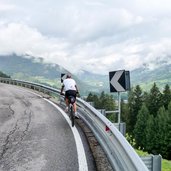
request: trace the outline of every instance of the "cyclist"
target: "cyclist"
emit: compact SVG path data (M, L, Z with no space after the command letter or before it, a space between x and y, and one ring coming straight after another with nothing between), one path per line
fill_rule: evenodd
M65 112L68 112L69 103L68 98L70 96L74 96L76 100L76 96L78 92L78 90L75 80L71 78L71 74L67 74L66 78L63 82L63 84L61 88L61 95L63 95L63 91L65 91L65 99L66 107ZM74 103L74 107L75 117L77 119L79 119L79 117L77 113L77 110L76 103Z

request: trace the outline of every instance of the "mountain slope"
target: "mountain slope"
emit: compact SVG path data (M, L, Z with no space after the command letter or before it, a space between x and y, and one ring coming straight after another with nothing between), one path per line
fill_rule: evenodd
M19 56L14 54L12 55L4 56L0 55L0 70L15 79L19 79L24 80L47 84L54 87L60 88L61 84L61 73L67 73L68 71L60 66L56 64L44 63L43 58L35 58L28 55L24 56ZM171 87L171 64L167 63L167 60L162 62L158 63L156 68L151 69L147 64L142 67L137 69L130 72L131 86L139 85L145 90L149 91L153 83L156 82L157 86L162 89L168 83ZM78 82L78 86L82 93L82 95L86 95L90 92L100 93L102 91L109 92L109 76L107 75L94 74L90 72L86 71L80 71L77 75L73 75L73 78Z
M152 86L154 83L154 81L161 90L166 84L167 84L171 86L171 64L169 64L165 61L163 61L154 69L150 69L148 65L144 65L143 67L130 71L130 77L131 87L138 85L140 85L143 89L144 90L149 91ZM85 78L86 83L89 84L97 84L95 85L100 87L99 88L104 90L107 92L109 92L109 75L104 75L92 74L86 71L82 71L79 75L76 75L80 78Z
M60 77L60 73L64 72L68 72L68 71L56 64L49 64L43 63L43 61L41 58L37 59L33 58L35 57L26 56L24 59L22 56L18 56L14 54L12 55L4 56L0 56L0 69L8 74L12 76L15 76L16 73L21 73L25 76L43 76L43 77L51 79L55 79L56 77Z
M35 82L41 83L52 86L58 88L62 87L61 86L61 73L68 73L69 71L58 65L57 64L45 63L44 62L42 58L38 58L38 59L27 55L25 56L19 56L15 54L11 54L13 55L8 55L6 56L0 55L0 71L1 71L11 76L12 78L17 79L25 80ZM74 75L73 76L73 77L76 81L80 90L83 94L91 88L87 85L81 81Z
M136 85L138 84L142 86L143 88L148 90L152 85L155 82L161 89L167 84L171 86L171 64L170 64L164 63L166 64L161 64L161 65L154 69L150 69L147 67L142 67L138 69L132 71L131 74L131 79L132 85Z

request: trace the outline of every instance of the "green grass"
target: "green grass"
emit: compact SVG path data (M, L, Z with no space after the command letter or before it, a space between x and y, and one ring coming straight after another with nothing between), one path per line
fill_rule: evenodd
M171 171L171 161L170 161L163 159L162 162L162 171Z
M171 161L169 160L162 159L162 171L171 171ZM147 156L150 155L146 152L144 152L140 150L135 150L139 156Z
M137 150L135 150L139 156L147 156L150 155L146 152L144 152L140 150L135 149Z

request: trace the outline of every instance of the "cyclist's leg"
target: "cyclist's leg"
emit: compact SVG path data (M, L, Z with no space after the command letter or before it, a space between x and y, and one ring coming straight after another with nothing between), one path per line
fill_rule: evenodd
M80 119L79 118L77 111L76 98L76 93L75 96L75 102L73 106L74 110L75 116L76 119Z
M76 114L77 110L76 102L73 104L74 108L74 111Z
M66 107L65 112L68 112L69 105L68 94L66 91L65 96L65 101Z
M73 91L72 94L73 95L75 99L75 103L73 105L75 114L77 111L76 98L76 91Z
M69 106L68 96L67 98L66 96L65 100L66 106Z
M75 117L76 119L80 119L79 118L77 111L77 106L75 101L74 105L74 109Z

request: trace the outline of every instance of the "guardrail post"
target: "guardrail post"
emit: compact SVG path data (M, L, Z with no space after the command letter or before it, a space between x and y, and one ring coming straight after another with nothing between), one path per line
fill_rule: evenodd
M122 122L123 123L114 123L114 124L116 127L122 134L124 137L126 134L126 123Z
M161 171L162 165L161 167L162 163L161 165L161 159L162 159L161 155L154 155L153 158L153 171Z
M94 107L94 102L86 102L88 103L92 106Z
M162 170L161 161L162 158L161 155L150 155L148 156L142 156L141 158L142 160L149 170L150 171L161 171Z
M105 109L97 109L99 112L105 116L106 116L106 114Z

